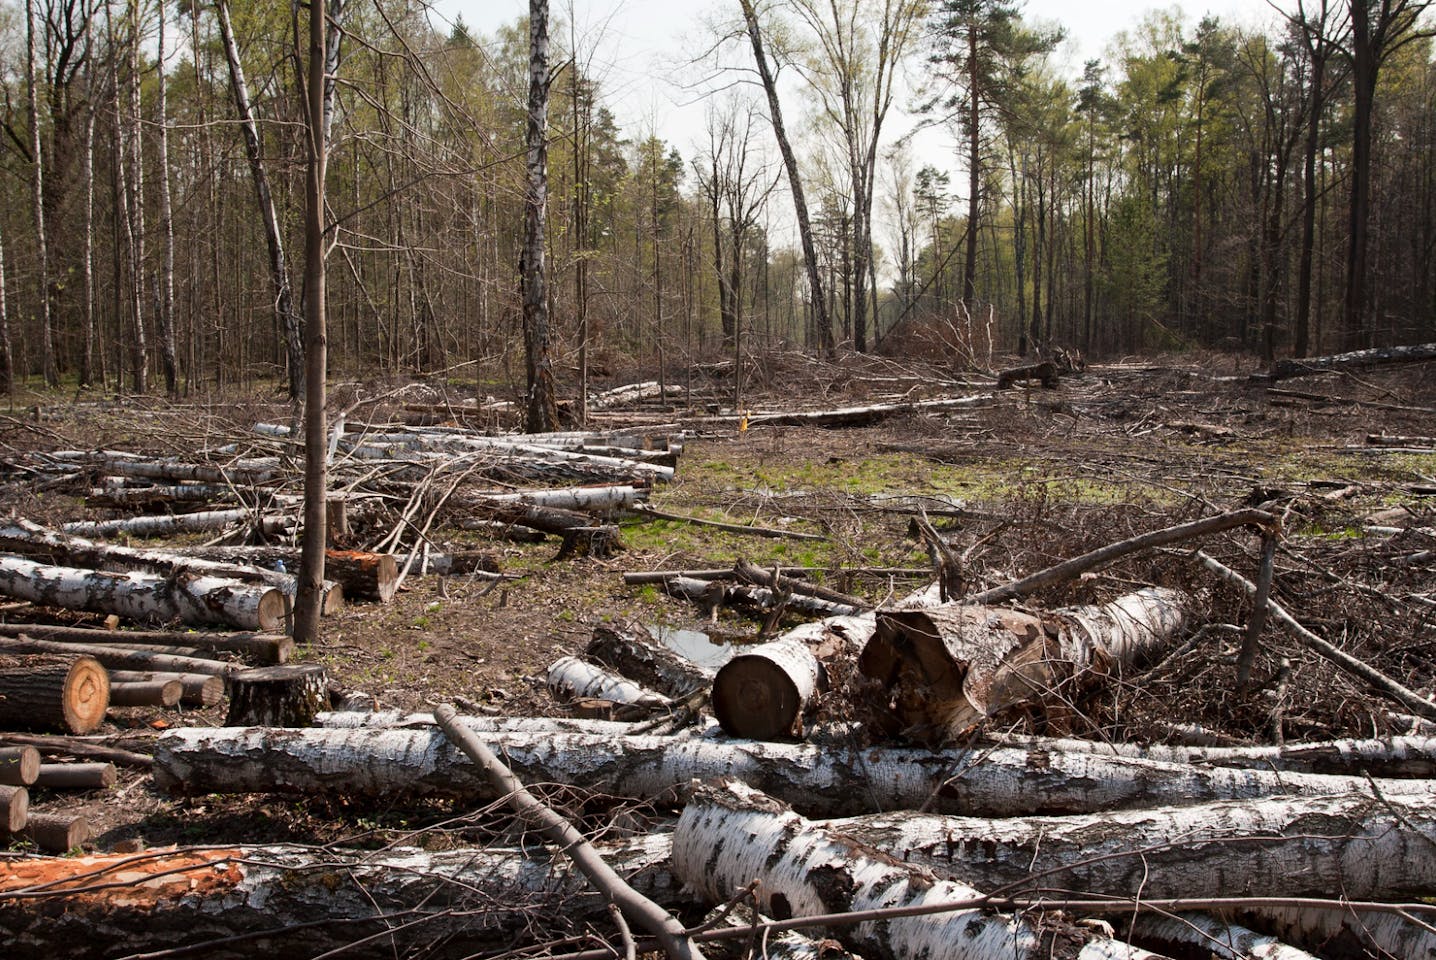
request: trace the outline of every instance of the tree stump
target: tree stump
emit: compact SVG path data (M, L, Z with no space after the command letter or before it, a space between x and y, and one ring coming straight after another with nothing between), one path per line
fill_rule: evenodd
M90 821L82 816L73 816L54 814L37 814L30 817L24 829L26 836L34 842L41 850L52 853L66 853L88 840L92 834Z
M15 656L0 655L0 729L55 729L74 734L89 734L102 723L109 705L110 683L108 673L98 660L88 656L34 654Z
M41 758L38 750L31 746L0 748L0 785L16 785L27 786L33 784L41 766Z
M561 560L588 557L596 559L608 559L625 549L621 540L618 527L612 525L573 527L562 531L562 544L554 560Z
M325 553L325 577L341 584L345 598L367 600L382 603L391 602L398 585L398 569L396 559L391 555L352 550L330 550Z
M29 797L25 786L0 786L0 827L12 834L24 829L27 822Z
M225 726L303 727L315 726L315 716L328 707L326 674L322 665L304 664L261 668L237 673L230 678L230 708Z

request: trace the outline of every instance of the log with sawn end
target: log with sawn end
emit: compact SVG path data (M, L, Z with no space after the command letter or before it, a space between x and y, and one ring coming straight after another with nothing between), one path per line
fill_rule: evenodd
M68 733L84 734L93 731L102 723L109 704L110 680L105 668L94 658L74 653L63 654L27 652L21 655L10 655L12 651L0 652L0 729L56 730Z
M107 762L86 762L84 763L46 763L41 766L35 785L41 787L53 789L107 789L115 784L117 777L115 764Z
M34 783L41 764L40 754L34 747L20 746L18 747L0 747L0 785L12 785L27 786Z
M0 593L38 604L110 614L144 620L177 620L194 625L219 625L248 630L275 631L283 625L288 604L281 592L271 587L246 584L232 580L185 574L169 577L138 573L115 574L67 567L43 565L15 557L0 557Z
M218 677L225 677L245 667L238 664L137 650L100 644L73 644L29 639L23 635L17 639L0 638L0 653L19 654L49 653L64 655L83 655L91 657L109 669L203 674Z
M224 678L218 676L183 672L111 670L110 675L113 683L178 683L181 690L179 704L188 707L207 707L215 705L223 699L225 688Z
M70 643L154 647L187 647L225 653L235 653L258 665L279 665L287 662L295 648L294 641L285 634L241 632L235 633L152 631L116 631L76 627L66 627L43 624L13 624L0 624L0 637L27 637L31 639Z

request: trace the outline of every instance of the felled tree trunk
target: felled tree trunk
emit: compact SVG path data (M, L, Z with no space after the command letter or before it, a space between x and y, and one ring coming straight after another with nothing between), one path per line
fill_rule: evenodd
M110 702L113 707L137 707L142 706L173 707L180 703L185 690L178 679L164 680L121 681L112 679L110 694Z
M397 576L397 562L392 554L376 554L365 551L327 550L325 554L325 575L340 585L346 598L389 602L396 588ZM190 547L176 548L171 552L184 557L201 557L223 562L233 562L298 571L300 552L289 547L250 547Z
M1329 895L1334 889L1353 900L1378 900L1420 895L1436 886L1436 848L1426 838L1436 834L1436 815L1427 798L1413 796L1378 799L1365 795L1231 801L1195 806L1108 811L1096 815L995 819L935 815L901 811L827 822L833 829L902 860L981 887L1019 896L1038 890L1069 890L1102 897L1162 899L1244 896L1289 897Z
M711 681L712 674L654 641L646 629L636 624L610 625L599 624L595 629L585 652L586 657L613 670L643 686L671 697L682 698Z
M1131 933L1133 940L1151 945L1160 945L1163 949L1198 950L1203 955L1228 960L1319 960L1314 955L1282 943L1273 937L1256 932L1239 925L1226 923L1202 914L1182 913L1177 915L1141 914L1133 923Z
M292 638L282 634L248 633L224 633L153 631L118 631L73 627L62 627L43 624L0 624L0 636L13 638L23 636L36 640L69 643L138 646L186 647L239 654L261 665L275 665L285 663L292 654L295 646Z
M17 656L0 655L0 729L54 730L82 735L93 731L102 723L109 704L109 677L102 664L87 656L37 654Z
M978 721L1018 704L1053 698L1065 704L1072 700L1074 681L1127 665L1170 644L1185 624L1185 596L1175 591L1150 587L1099 607L1082 607L1043 617L987 606L949 605L923 610L878 613L875 633L858 660L859 671L876 684L879 693L867 700L871 720L878 729L936 743L952 740Z
M1238 915L1245 925L1268 931L1285 942L1317 952L1322 957L1362 957L1399 958L1403 960L1428 960L1436 955L1436 934L1430 930L1429 916L1410 919L1394 913L1359 912L1346 910L1307 910L1296 907L1265 906L1239 911Z
M902 960L918 956L933 960L1031 960L1077 957L1088 942L1105 939L1056 917L1027 920L981 906L982 893L960 882L935 878L929 871L895 861L842 834L802 818L786 806L747 787L731 783L722 788L702 787L684 810L674 834L673 867L676 876L710 902L723 902L757 879L757 909L776 917L798 917L930 904L976 901L971 907L920 917L893 918L836 928L832 934L852 950L876 960Z
M995 737L1001 743L1056 752L1060 751L1135 758L1168 763L1192 763L1206 765L1327 774L1359 775L1364 771L1382 777L1436 778L1436 736L1401 736L1382 739L1346 739L1330 741L1244 747L1196 746L1089 741L1077 739L1013 736Z
M493 747L524 782L568 784L616 796L663 798L693 780L728 776L744 781L815 816L853 815L880 809L920 808L978 816L1092 812L1123 807L1193 804L1224 799L1248 799L1282 794L1320 796L1369 790L1364 778L1196 768L1143 761L989 747L938 754L916 749L846 748L837 745L781 744L696 737L586 735L567 733L502 733L490 737ZM474 768L436 730L316 729L275 733L258 728L168 730L156 742L155 782L162 788L185 793L324 793L341 781L348 796L438 795L487 800L486 787ZM1385 796L1429 795L1429 786L1420 781L1378 780Z
M715 714L724 730L733 736L769 740L795 734L818 693L826 687L827 673L821 661L842 657L856 657L875 631L877 614L869 612L848 616L831 617L796 627L769 642L748 648L725 664L714 678L711 698ZM905 608L936 605L940 593L935 585L906 598L900 605Z
M1369 349L1322 357L1283 359L1274 363L1264 379L1275 381L1315 373L1369 369L1378 366L1436 360L1436 343Z
M0 557L0 593L40 604L123 616L144 620L177 620L196 625L223 625L240 629L274 631L283 626L287 603L280 591L266 586L254 586L206 576L181 575L168 577L137 573L115 574L65 567L43 565L13 557Z
M215 705L223 699L225 686L223 678L204 674L148 671L110 670L111 679L117 683L179 683L181 690L179 704L190 707L206 707Z
M744 584L726 583L720 580L707 581L683 577L672 577L663 582L664 589L671 595L688 599L705 605L730 606L751 613L766 613L776 608L780 603L798 612L824 617L855 616L863 612L862 608L815 596L798 593L778 593L768 587Z
M206 511L184 514L148 515L126 519L103 521L74 521L62 525L65 532L87 537L98 536L111 536L121 533L142 537L165 536L177 533L215 530L254 519L254 512L246 507L228 510ZM266 533L279 533L293 522L280 516L264 516L255 520Z
M222 849L155 851L137 856L101 855L59 859L38 858L9 863L0 878L0 892L49 883L57 888L38 910L34 900L0 897L0 940L25 945L26 955L53 958L103 958L186 947L211 960L252 960L257 956L306 957L355 944L344 957L379 958L418 954L437 940L456 955L507 946L533 926L558 936L605 924L606 904L556 851L469 848L438 853L409 848L362 852L277 846ZM605 855L633 886L656 899L676 899L680 890L666 867L671 838L660 834L605 849Z
M51 653L63 655L82 655L94 658L108 669L121 670L203 674L216 677L224 677L244 668L238 664L95 644L70 644L22 638L16 639L0 639L0 653Z
M574 657L564 657L553 663L548 671L547 684L550 693L562 702L582 698L597 698L621 704L642 708L645 712L665 709L672 706L672 701L661 694L644 689L630 680L613 674Z

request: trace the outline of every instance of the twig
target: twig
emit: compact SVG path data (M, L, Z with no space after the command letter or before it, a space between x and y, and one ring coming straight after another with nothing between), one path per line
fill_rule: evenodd
M1265 624L1267 613L1267 606L1274 577L1274 561L1278 538L1269 532L1263 535L1262 551L1254 599L1254 605L1238 660L1237 673L1238 692L1243 694L1247 690L1259 645L1260 635Z
M1362 661L1344 652L1304 627L1274 600L1269 598L1266 605L1271 614L1293 631L1297 638L1308 647L1349 674L1363 679L1416 714L1427 719L1436 720L1436 705L1400 683ZM1196 556L1207 568L1229 583L1241 588L1254 597L1257 587L1248 580L1203 552L1197 551Z
M704 960L703 955L687 935L682 924L656 903L636 891L613 870L572 824L536 798L508 768L472 731L457 722L457 713L451 705L444 704L434 710L435 721L449 738L478 766L491 784L525 820L538 826L543 834L562 847L563 851L602 894L622 909L636 923L655 937L672 960Z

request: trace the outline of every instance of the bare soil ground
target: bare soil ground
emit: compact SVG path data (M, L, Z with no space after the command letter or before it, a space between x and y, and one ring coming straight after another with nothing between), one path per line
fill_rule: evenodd
M624 586L621 571L731 566L740 557L765 565L817 567L825 581L877 601L921 587L920 579L835 571L927 566L906 516L875 510L872 494L945 494L963 501L963 516L935 520L962 559L964 583L973 590L999 584L1108 542L1241 505L1265 505L1284 517L1286 538L1278 557L1276 597L1309 628L1429 697L1436 679L1435 453L1368 451L1368 433L1418 438L1436 433L1436 367L1428 365L1351 377L1303 378L1289 388L1330 400L1282 396L1248 384L1242 361L1213 357L1097 366L1051 390L1007 390L992 405L960 414L904 417L861 429L751 428L703 419L702 406L663 414L691 428L674 482L654 492L660 510L825 535L823 542L750 537L676 522L624 520L626 551L611 560L555 561L556 544L513 545L441 524L430 533L438 543L489 550L516 580L498 585L464 577L411 577L392 605L354 604L326 622L325 639L300 655L322 663L342 686L371 692L382 705L417 710L458 696L511 716L562 713L541 682L554 658L581 651L596 623L621 619L713 630L726 638L753 639L758 626L724 614L711 624L694 607L651 588ZM1163 740L1175 722L1198 724L1235 742L1318 739L1401 731L1388 703L1303 649L1278 627L1267 627L1253 694L1237 699L1232 680L1237 632L1209 630L1175 657L1101 686L1060 714L1002 718L1002 725L1117 739ZM149 844L246 841L387 842L419 832L431 844L469 837L437 825L462 812L443 802L375 808L331 798L165 797L131 770L111 792L34 796L36 809L86 811L99 822L96 849L137 837ZM263 396L204 403L86 402L27 397L0 420L1 453L105 446L168 455L243 434L255 420L288 420L288 408ZM944 372L873 362L832 367L777 357L756 371L746 404L755 409L821 408L991 389L945 382ZM1198 596L1203 623L1243 625L1250 605L1203 571L1184 550L1139 556L1035 598L1045 608L1104 599L1138 584L1179 585ZM4 507L34 520L55 522L87 515L77 497L34 490L14 478L3 489ZM205 711L118 710L109 729L143 742L159 727L221 723L223 707ZM1204 544L1227 564L1251 577L1259 548L1255 535L1237 531ZM359 539L386 533L394 517L376 514ZM17 606L2 615L21 621L35 612Z

